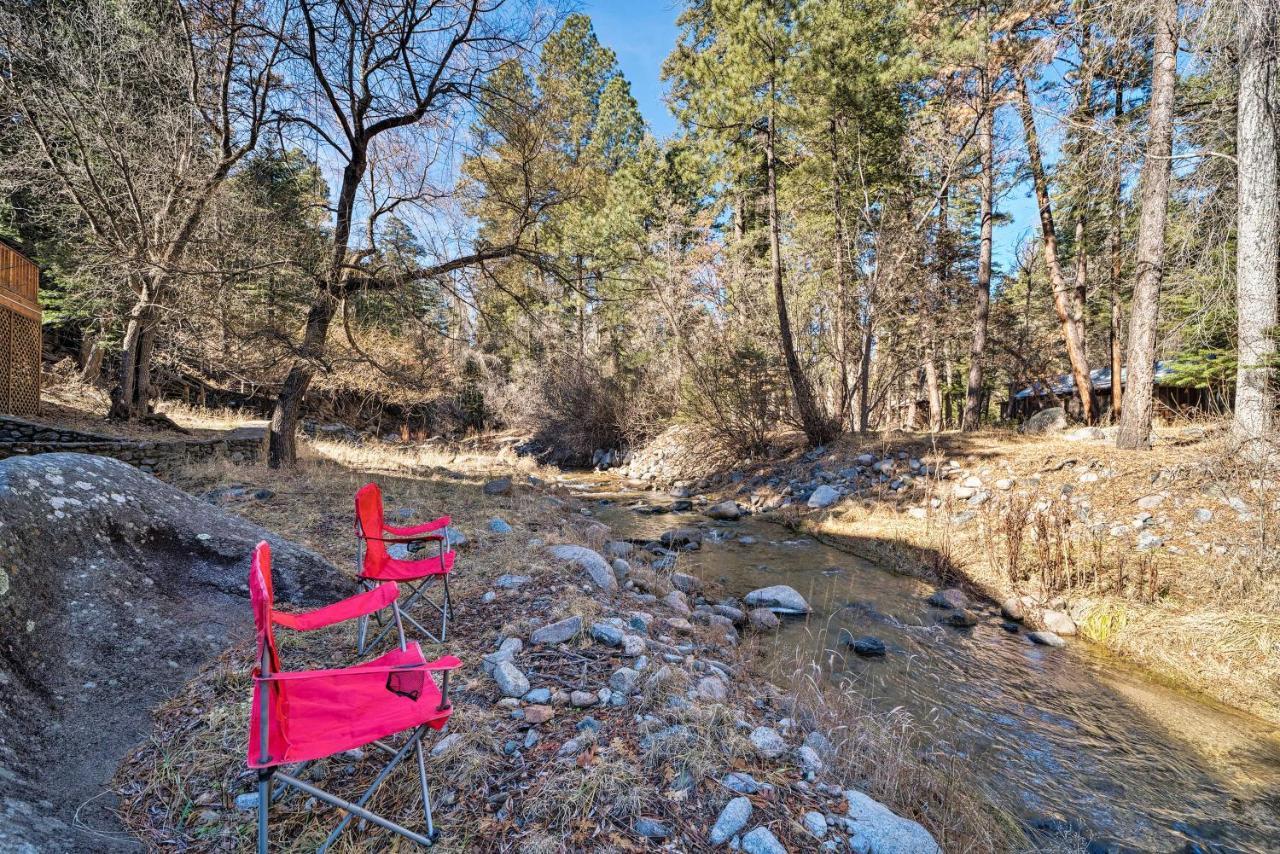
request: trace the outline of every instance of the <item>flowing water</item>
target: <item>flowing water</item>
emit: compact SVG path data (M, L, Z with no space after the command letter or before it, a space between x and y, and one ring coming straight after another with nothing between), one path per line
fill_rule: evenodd
M677 566L737 598L758 587L784 583L803 593L814 610L808 622L787 620L775 648L778 666L794 669L797 652L823 662L831 678L852 678L877 709L904 707L936 740L966 758L986 790L1007 809L1029 821L1055 816L1069 821L1101 851L1280 852L1280 728L1168 688L1081 642L1056 650L1031 644L1023 633L1007 634L995 609L975 603L980 623L962 631L940 624L944 613L925 604L931 587L758 519L715 524L692 512L642 516L628 506L638 501L662 502L650 493L626 493L616 482L595 476L574 479L584 498L595 500L594 515L612 526L616 537L653 538L673 527L699 525L710 533L701 550L681 555ZM880 638L889 650L883 659L823 655L841 630Z

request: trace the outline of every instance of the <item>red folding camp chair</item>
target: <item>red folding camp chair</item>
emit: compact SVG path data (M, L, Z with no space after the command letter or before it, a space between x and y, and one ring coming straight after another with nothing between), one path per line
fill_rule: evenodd
M355 498L357 549L357 572L362 584L369 589L381 582L394 581L402 583L412 591L399 608L400 615L424 636L440 644L446 640L451 607L448 579L457 555L450 547L448 528L451 520L447 515L417 526L397 527L385 523L381 490L375 483L368 483L357 492ZM423 559L396 558L389 555L388 544L409 544L434 542L437 546L436 555ZM358 634L358 650L361 655L369 648L375 648L393 627L379 611L374 617L379 626L386 624L373 640L366 643L370 617L361 618ZM439 636L428 630L409 612L420 599L439 612L441 619ZM438 578L443 586L442 602L433 601L426 596L427 590Z
M353 817L361 818L422 845L432 845L437 834L433 823L422 739L428 728L438 731L444 727L453 711L448 698L449 671L462 665L458 658L447 656L427 662L418 643L401 642L397 648L367 663L339 669L296 671L282 671L273 631L273 623L306 632L389 608L398 618L398 587L393 581L324 608L300 614L274 612L269 545L263 541L256 547L248 579L258 642L258 665L255 669L248 749L248 767L258 770L258 853L266 854L270 805L289 786L347 812L318 850L324 853L337 839ZM345 800L280 770L281 765L311 762L346 750L372 745L392 757L355 802ZM385 779L412 750L416 754L427 833L414 832L367 809L365 805ZM403 745L395 747L383 739L404 731L412 731ZM442 683L438 688L430 672L442 672Z

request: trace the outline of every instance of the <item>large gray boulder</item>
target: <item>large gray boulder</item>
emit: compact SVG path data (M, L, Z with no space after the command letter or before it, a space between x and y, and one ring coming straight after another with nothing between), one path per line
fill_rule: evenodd
M820 509L828 507L840 500L841 494L838 489L826 484L817 487L810 496L807 501L807 507L815 509Z
M608 592L615 592L618 588L618 582L611 566L600 554L586 547L573 545L556 545L549 549L552 556L563 562L581 567L587 574L596 587Z
M853 844L855 849L868 851L872 854L941 854L941 849L926 829L918 823L897 815L887 807L858 790L851 789L843 792L848 806L847 815L854 822L851 840L859 840Z
M147 737L151 724L150 710L169 697L209 659L253 634L246 582L252 547L262 539L272 543L276 601L315 606L354 592L354 586L318 555L183 492L123 462L98 456L58 453L0 460L0 769L0 851L141 851L117 825L109 782L124 754Z
M708 508L704 511L704 515L714 520L732 521L737 520L741 517L742 512L736 501L730 499L718 503Z
M743 599L748 606L766 608L775 613L790 614L806 614L810 612L810 607L802 595L793 588L787 585L775 585L751 591Z
M1029 435L1044 435L1058 432L1066 428L1067 424L1066 411L1061 407L1050 407L1039 411L1030 416L1020 427L1020 432Z

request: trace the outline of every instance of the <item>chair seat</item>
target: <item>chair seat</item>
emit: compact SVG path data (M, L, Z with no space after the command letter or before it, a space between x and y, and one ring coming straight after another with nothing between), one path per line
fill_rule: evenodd
M418 643L411 643L406 650L395 649L376 659L348 668L275 674L270 683L275 686L270 722L270 761L262 763L258 745L260 694L267 682L255 679L250 731L249 767L259 768L312 760L366 745L378 739L425 724L438 731L444 727L453 709L440 710L441 694L425 665L426 660Z
M410 581L451 573L455 562L456 552L450 551L442 555L428 558L411 560L394 558L389 556L377 561L369 560L365 562L360 577L372 581Z

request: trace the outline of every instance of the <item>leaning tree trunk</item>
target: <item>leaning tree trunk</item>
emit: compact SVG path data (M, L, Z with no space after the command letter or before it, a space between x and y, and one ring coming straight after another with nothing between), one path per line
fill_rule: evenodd
M769 229L770 262L780 341L793 395L807 441L812 446L820 445L830 438L830 425L820 409L796 352L790 324L784 288L780 238L780 219L778 206L776 164L774 141L775 132L773 112L767 117L764 137Z
M1075 287L1066 281L1057 253L1056 231L1030 98L1025 76L1019 71L1017 75L1020 114L1026 140L1029 162L1038 204L1041 225L1043 253L1052 286L1055 310L1059 319L1070 365L1080 402L1082 419L1087 423L1095 421L1090 373L1085 346L1083 319L1074 309Z
M150 361L158 312L155 298L159 283L152 279L143 280L128 320L121 345L121 358L117 382L111 393L111 402L108 418L118 421L127 421L147 415L150 383Z
M367 166L367 141L363 140L353 145L349 161L345 167L335 213L335 228L331 244L326 277L318 284L309 309L302 342L284 380L272 414L268 434L268 463L271 468L289 467L296 463L296 433L305 396L323 354L330 324L339 305L341 289L346 281L348 252L357 193Z
M1276 354L1274 334L1277 318L1277 265L1280 252L1280 146L1277 126L1280 122L1280 7L1265 0L1244 0L1240 4L1238 29L1240 68L1237 117L1238 217L1237 257L1238 358L1233 436L1252 457L1265 453L1261 441L1273 426L1276 402L1272 379Z
M1137 449L1148 445L1152 424L1154 369L1159 294L1162 281L1167 207L1170 192L1174 94L1176 77L1177 25L1177 0L1159 0L1156 12L1152 82L1148 114L1149 136L1142 176L1141 206L1136 259L1137 278L1131 307L1125 400L1116 441L1118 448Z
M269 428L268 465L273 468L292 466L296 461L296 434L304 399L323 351L330 324L336 312L338 300L329 289L318 293L309 310L304 336L297 355L284 380L271 417Z
M992 270L994 189L994 113L989 73L984 69L981 78L981 115L978 139L980 154L980 246L975 294L975 308L965 402L961 423L962 431L975 431L979 427L983 379L983 361L985 352L990 302L990 290Z

